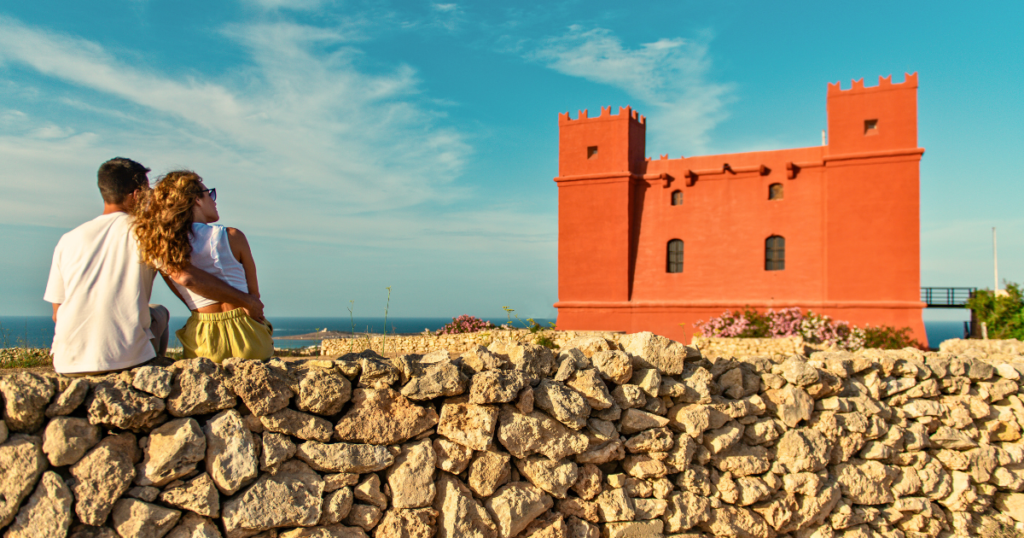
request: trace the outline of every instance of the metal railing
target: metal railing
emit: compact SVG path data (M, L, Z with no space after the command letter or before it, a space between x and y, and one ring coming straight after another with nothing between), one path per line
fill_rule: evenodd
M921 301L926 303L927 307L946 308L962 308L966 306L968 300L973 296L977 289L973 287L952 287L948 288L930 287L923 287L921 290Z

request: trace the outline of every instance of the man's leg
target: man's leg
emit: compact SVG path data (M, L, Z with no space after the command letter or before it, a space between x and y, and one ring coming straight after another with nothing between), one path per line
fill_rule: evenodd
M152 343L158 357L165 357L169 340L169 312L167 308L161 305L149 304L150 309L151 323L150 329L153 335Z

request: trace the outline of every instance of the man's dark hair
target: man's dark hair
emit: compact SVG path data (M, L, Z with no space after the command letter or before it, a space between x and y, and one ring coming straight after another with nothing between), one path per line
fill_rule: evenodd
M98 185L103 201L108 204L122 204L127 196L136 190L149 184L147 174L150 170L139 163L127 158L116 157L102 164L98 172Z

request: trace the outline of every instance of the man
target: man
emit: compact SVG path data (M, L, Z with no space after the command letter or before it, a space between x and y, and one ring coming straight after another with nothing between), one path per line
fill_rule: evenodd
M51 351L56 372L66 374L100 373L134 367L166 354L169 314L165 307L149 303L156 271L140 262L130 214L142 192L149 189L148 169L135 161L119 157L105 162L98 171L98 184L104 205L102 215L63 235L55 250L44 299L52 304L55 333ZM191 268L167 276L189 289L208 298L243 306L251 317L263 319L263 306L259 299L236 289L203 271Z

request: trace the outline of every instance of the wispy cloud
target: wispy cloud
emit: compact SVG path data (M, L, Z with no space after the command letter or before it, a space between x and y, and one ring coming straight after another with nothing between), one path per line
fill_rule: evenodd
M619 88L640 101L648 110L640 110L653 119L647 127L651 137L648 146L680 148L688 152L703 152L708 145L710 130L726 117L725 105L730 95L732 86L707 80L710 67L707 39L689 40L680 38L662 39L632 48L626 47L618 37L609 30L600 28L586 29L580 26L571 26L565 34L544 40L536 47L525 49L526 57L564 74Z
M45 152L46 144L82 131L95 131L94 140L108 147L123 143L159 155L159 161L192 165L197 171L231 178L248 193L259 192L266 200L251 194L247 203L268 209L286 200L301 204L304 198L335 201L314 206L297 220L337 218L339 214L366 214L441 202L464 195L449 184L459 174L471 149L460 134L443 126L443 116L423 106L415 70L401 64L384 73L370 74L355 67L362 52L349 46L348 34L334 30L282 23L230 27L225 33L248 50L254 62L238 81L217 81L174 77L122 61L95 43L26 26L9 18L0 18L0 51L5 61L25 65L46 76L132 103L142 124L126 133L99 124L96 129L50 124L0 140L14 157ZM0 206L19 206L22 201L5 198ZM77 103L83 109L101 108L91 103ZM316 53L326 47L333 52Z
M265 10L273 10L284 9L300 11L313 10L321 7L325 2L325 0L243 0L247 3L258 7Z

